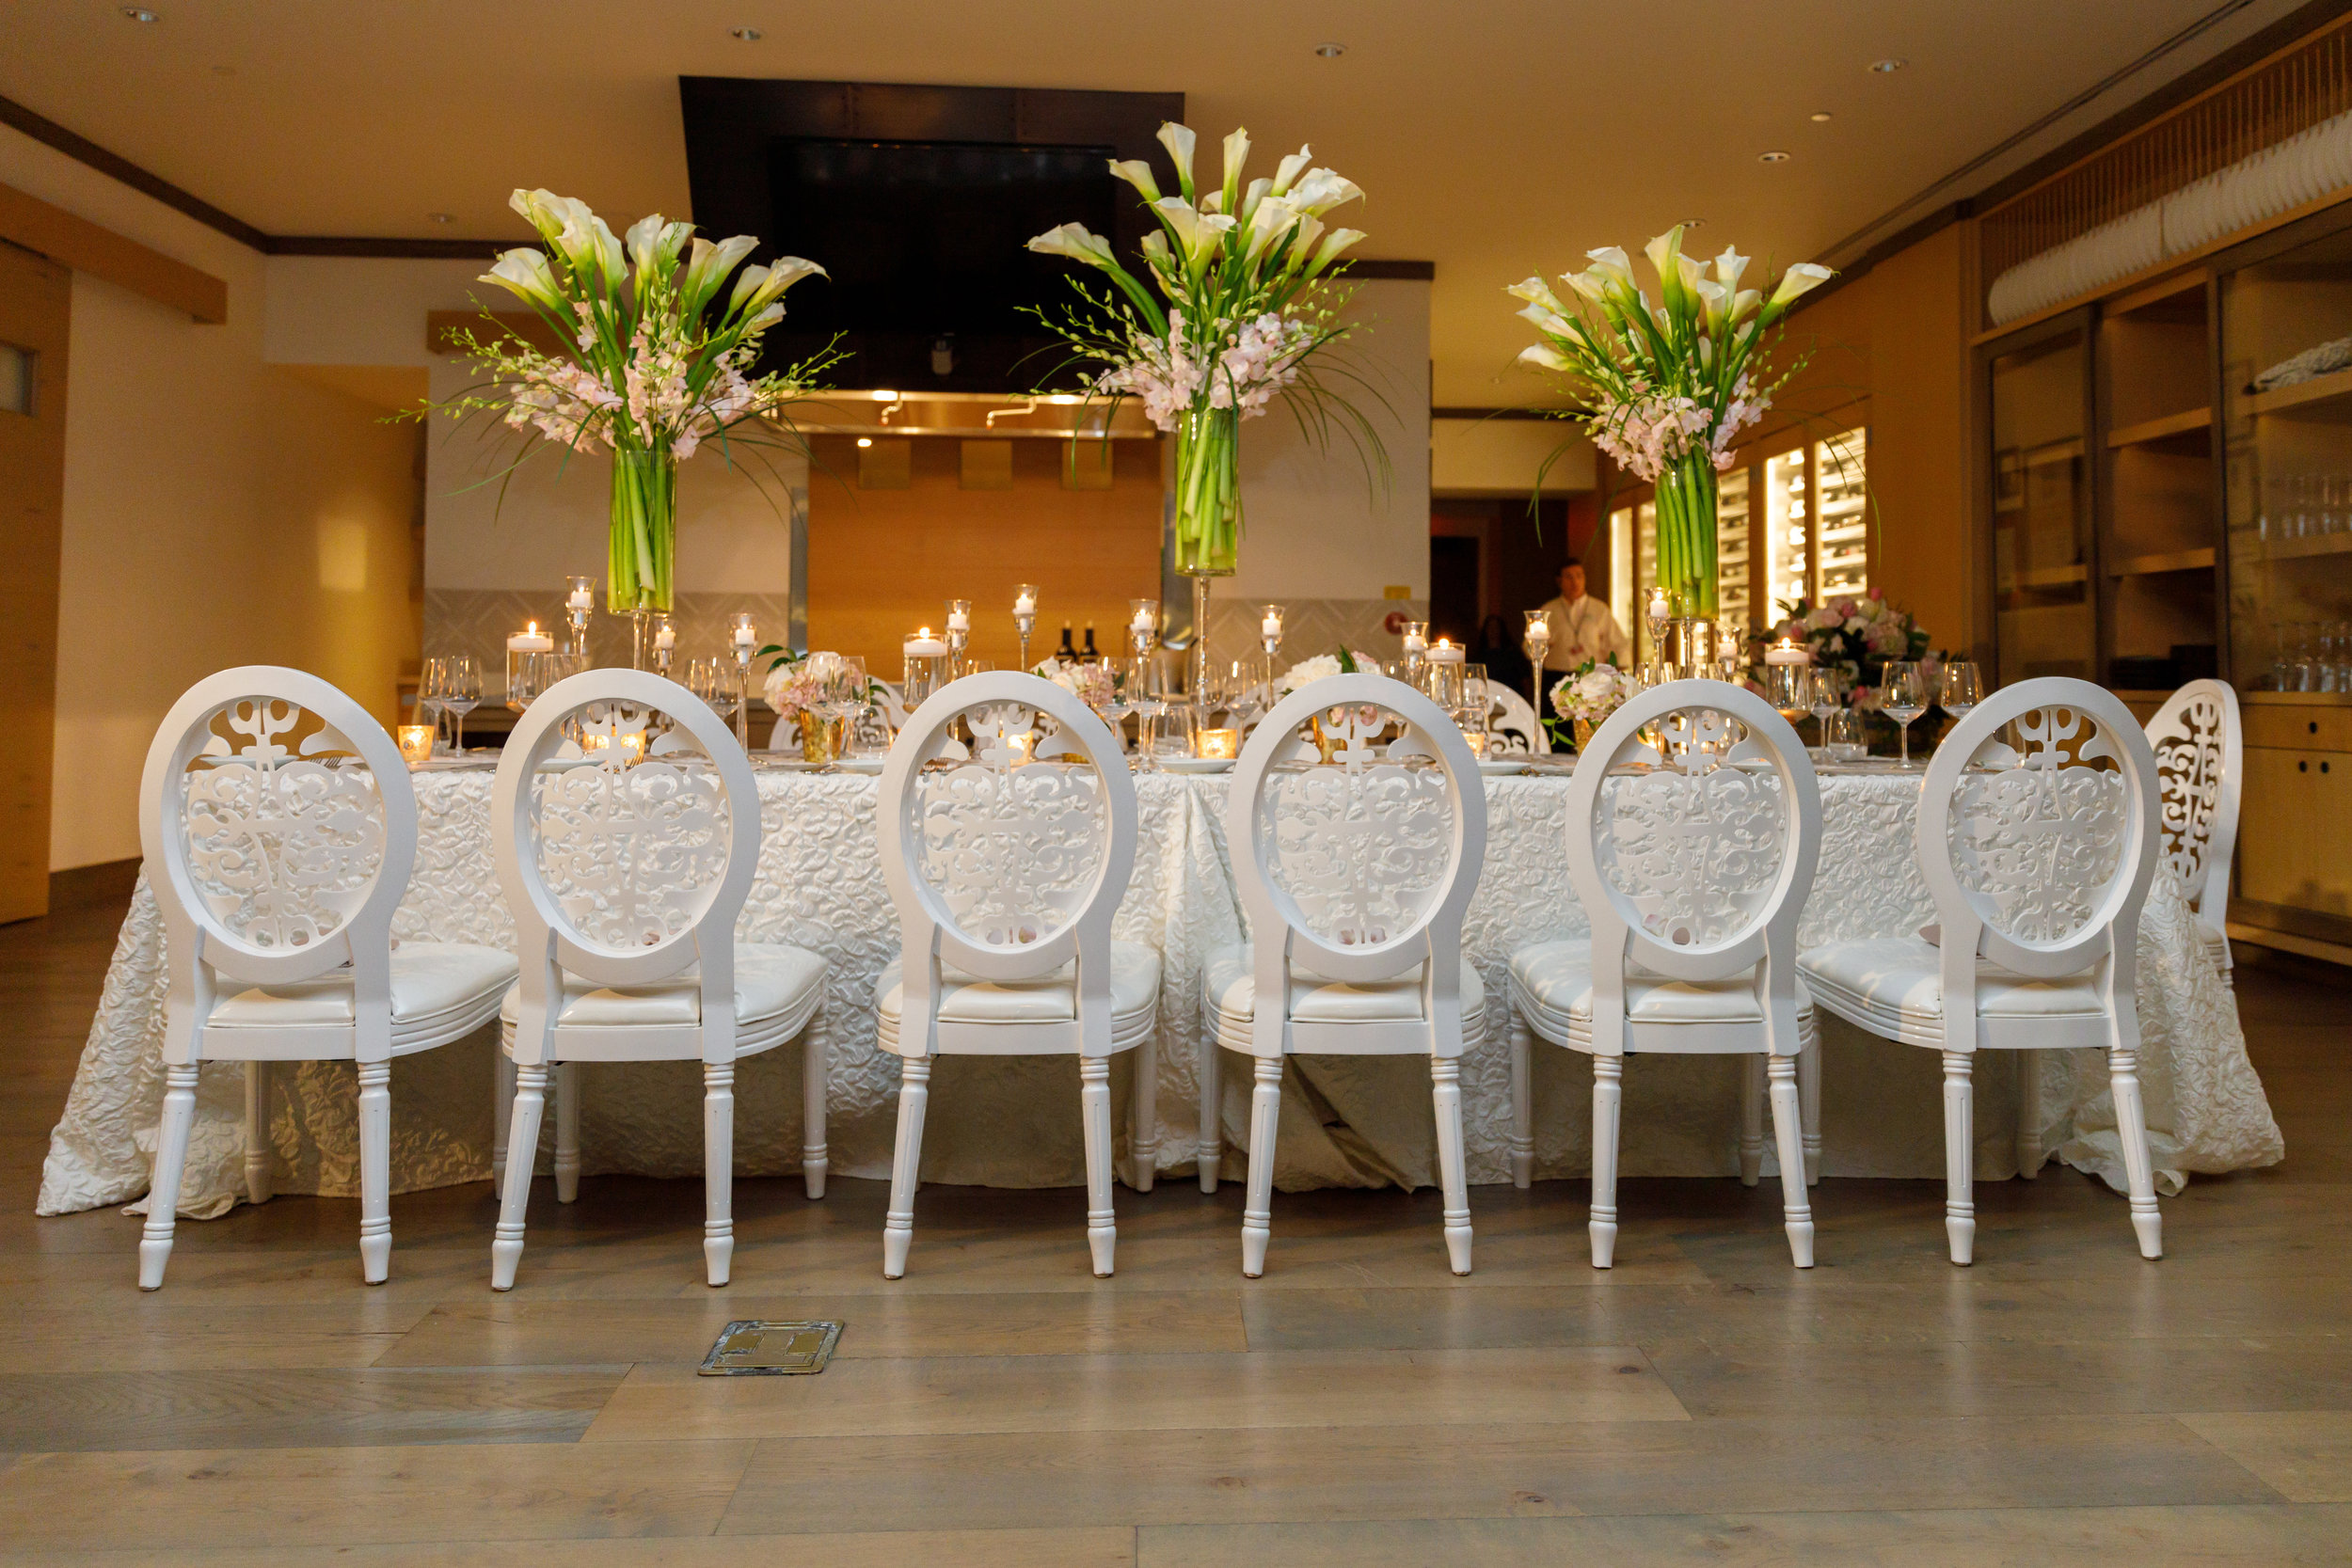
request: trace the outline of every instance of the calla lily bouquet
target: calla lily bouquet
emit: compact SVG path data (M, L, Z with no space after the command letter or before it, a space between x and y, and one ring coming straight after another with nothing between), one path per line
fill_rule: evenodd
M488 376L483 386L421 413L495 414L534 448L543 441L570 452L606 447L614 457L608 603L614 613L670 610L673 600L675 465L714 441L735 461L736 449L790 439L779 412L815 388L817 375L838 357L829 352L779 372L752 376L764 333L785 314L781 297L793 284L823 268L793 256L770 265L740 265L759 242L744 234L715 243L693 235L692 225L648 214L618 237L585 203L543 190L515 192L509 203L544 237L548 247L506 250L481 281L498 284L524 301L564 348L548 354L501 330L485 340L463 328L450 336Z
M1195 132L1171 121L1158 135L1177 171L1181 195L1163 195L1147 162L1112 161L1110 170L1138 190L1159 228L1141 243L1142 277L1120 262L1107 240L1072 222L1030 240L1030 250L1067 257L1105 275L1111 292L1099 293L1073 279L1081 302L1057 318L1040 313L1078 362L1093 369L1093 393L1139 397L1155 426L1177 436L1176 562L1178 570L1198 578L1233 571L1241 515L1236 465L1239 423L1283 397L1307 431L1327 441L1335 419L1366 454L1385 464L1376 433L1363 416L1324 383L1315 357L1351 331L1339 318L1350 293L1334 285L1344 270L1343 253L1365 236L1351 228L1326 229L1324 214L1362 196L1358 186L1327 168L1313 166L1309 148L1282 159L1273 176L1243 182L1250 138L1240 129L1224 139L1222 184L1202 195L1195 185Z
M1771 406L1773 395L1805 362L1803 355L1775 372L1764 349L1798 297L1830 278L1831 270L1807 261L1788 267L1770 295L1740 286L1750 261L1729 246L1708 266L1680 251L1680 225L1645 247L1662 293L1655 304L1636 281L1627 253L1614 245L1590 251L1587 270L1562 277L1573 298L1566 304L1537 276L1509 288L1543 338L1521 353L1518 362L1564 375L1580 405L1567 413L1615 463L1656 486L1660 584L1677 599L1680 614L1713 618L1718 610L1716 475L1733 464L1733 441Z

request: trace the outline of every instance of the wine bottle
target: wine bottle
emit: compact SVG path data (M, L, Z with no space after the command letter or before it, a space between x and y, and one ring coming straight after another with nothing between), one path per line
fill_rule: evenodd
M1065 666L1075 664L1078 656L1073 641L1071 622L1065 621L1062 626L1059 643L1055 653L1056 660Z
M1086 625L1083 646L1080 657L1082 661L1097 661L1100 657L1097 649L1093 624L1090 620Z

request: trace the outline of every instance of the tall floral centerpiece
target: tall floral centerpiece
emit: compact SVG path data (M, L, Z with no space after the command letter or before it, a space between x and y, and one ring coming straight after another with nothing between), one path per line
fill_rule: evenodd
M1536 276L1510 288L1543 338L1518 356L1524 363L1565 376L1577 405L1565 411L1617 465L1655 486L1659 585L1668 590L1677 617L1712 619L1718 610L1717 474L1733 464L1733 440L1770 408L1773 393L1804 363L1803 355L1775 372L1765 344L1797 298L1833 275L1810 261L1788 267L1771 294L1739 287L1750 261L1729 246L1708 266L1680 251L1680 225L1645 247L1661 293L1655 305L1636 281L1627 253L1613 246L1589 251L1587 270L1563 277L1574 302L1565 303Z
M1202 195L1194 175L1195 132L1172 121L1158 132L1178 176L1180 194L1163 196L1150 166L1141 160L1112 161L1109 169L1137 190L1158 226L1140 245L1141 277L1116 258L1109 241L1072 222L1031 239L1030 250L1070 258L1106 276L1108 293L1073 278L1078 303L1046 323L1092 373L1091 392L1111 397L1136 396L1157 429L1175 436L1174 557L1177 571L1195 578L1194 702L1204 700L1209 579L1234 572L1243 516L1238 473L1239 426L1281 397L1307 432L1327 443L1334 419L1369 458L1385 463L1376 433L1366 419L1319 377L1315 357L1352 330L1339 319L1351 292L1340 286L1343 252L1365 236L1351 228L1326 229L1324 214L1362 196L1358 186L1327 168L1313 166L1309 147L1281 159L1273 176L1243 182L1250 143L1245 129L1224 138L1222 184Z
M837 356L827 353L779 372L751 376L764 334L785 313L781 296L794 282L824 269L797 256L739 268L759 242L744 234L715 243L693 235L692 225L648 214L618 237L585 203L543 190L516 190L509 202L543 236L548 247L508 249L484 277L521 298L552 333L562 351L547 354L502 331L484 340L464 329L452 335L486 375L485 384L437 407L459 417L493 413L531 442L579 451L605 448L612 453L607 607L639 618L674 608L676 466L713 441L736 463L739 450L790 442L780 411L814 388L816 376Z

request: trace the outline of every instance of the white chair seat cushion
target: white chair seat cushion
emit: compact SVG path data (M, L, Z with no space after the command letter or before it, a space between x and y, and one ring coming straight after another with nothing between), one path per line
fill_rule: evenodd
M1076 1019L1075 959L1051 973L1031 978L1005 981L986 980L950 965L942 965L943 990L938 1016L942 1022L1024 1024L1071 1022ZM1145 944L1115 941L1111 944L1111 1006L1115 1038L1129 1033L1121 1025L1155 1015L1161 982L1161 957L1156 950ZM902 958L893 958L877 978L878 1007L890 1037L896 1038L896 1023L903 1012Z
M691 969L681 974L645 985L606 988L567 973L564 978L564 999L556 1020L558 1027L649 1027L700 1024L700 977ZM791 944L738 942L735 956L738 1027L742 1027L812 1007L826 975L826 960L819 955ZM519 1020L520 988L510 989L500 1010L501 1021L511 1026Z
M1593 996L1590 942L1583 941L1563 941L1524 947L1513 955L1510 970L1515 1000L1533 1023L1552 1025L1556 1034L1572 1024L1580 1038L1589 1033ZM1765 1016L1756 1001L1754 967L1717 980L1691 981L1660 976L1629 964L1626 983L1627 1014L1632 1022L1653 1024L1762 1023Z
M1388 979L1354 983L1327 978L1293 962L1290 973L1289 1018L1295 1022L1338 1023L1422 1021L1421 964ZM1254 951L1250 942L1219 948L1211 955L1204 975L1204 994L1228 1037L1237 1029L1245 1038L1253 1023L1255 1002ZM1474 1037L1484 1008L1483 982L1473 963L1462 959L1458 999L1466 1032Z
M389 958L389 999L394 1045L427 1037L463 1021L486 1022L490 1000L514 983L517 969L516 958L501 950L474 944L405 942L392 949ZM347 970L304 981L252 987L216 1002L208 1024L227 1027L350 1026L355 1019L353 986Z
M1801 954L1800 971L1810 992L1823 1005L1868 1027L1881 1024L1889 1037L1941 1037L1943 999L1940 949L1918 938L1888 938L1832 943ZM2090 970L2052 979L2028 978L1979 958L1977 968L1977 1008L1979 1018L2019 1020L2098 1019L2105 1013Z

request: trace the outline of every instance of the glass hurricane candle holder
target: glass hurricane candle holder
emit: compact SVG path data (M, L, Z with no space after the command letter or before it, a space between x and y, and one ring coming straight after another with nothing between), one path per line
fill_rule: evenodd
M952 599L946 602L945 640L948 646L951 664L951 674L965 674L964 658L970 641L972 601L965 599Z
M1129 641L1133 655L1138 660L1149 657L1157 639L1161 602L1155 598L1136 598L1129 601L1131 613L1128 628Z
M516 713L522 712L556 679L553 639L539 630L535 621L528 623L525 630L505 639L506 664L504 706Z
M566 578L566 594L564 605L569 632L564 652L567 662L566 673L576 673L588 668L588 627L595 610L596 578L591 576L573 575Z
M1013 612L1019 641L1021 668L1025 673L1031 669L1029 658L1029 644L1034 629L1041 591L1034 585L1024 583L1015 586Z
M437 726L432 724L405 724L398 727L398 743L404 759L413 768L430 760L434 747Z
M910 711L920 706L943 683L944 669L948 654L948 644L926 626L902 639L902 680L904 703Z

